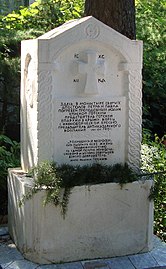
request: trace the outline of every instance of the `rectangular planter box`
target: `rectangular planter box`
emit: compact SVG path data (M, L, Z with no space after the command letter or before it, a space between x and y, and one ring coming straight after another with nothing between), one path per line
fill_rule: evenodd
M153 225L153 202L148 199L149 194L153 183L152 180L138 181L126 184L121 188L119 184L115 183L111 183L87 186L74 187L69 198L68 209L65 218L61 215L60 208L50 204L44 207L42 203L45 192L44 190L37 193L33 198L29 200L20 208L18 204L23 194L31 187L32 181L24 175L22 171L18 169L10 169L8 179L8 192L9 200L8 205L9 227L9 232L16 245L25 258L37 263L44 264L74 261L78 260L113 257L132 254L149 251L152 247Z

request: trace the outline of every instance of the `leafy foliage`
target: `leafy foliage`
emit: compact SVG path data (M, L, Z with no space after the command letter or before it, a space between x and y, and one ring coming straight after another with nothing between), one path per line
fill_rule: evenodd
M1 103L0 110L0 133L7 134L14 139L19 140L19 114L20 85L20 61L21 41L22 39L31 38L39 34L39 31L35 31L29 30L27 32L19 31L12 30L2 29L1 33L0 44L0 63L1 61L0 70L0 105ZM13 127L14 125L15 133L11 133L11 128L8 127L12 125Z
M2 27L5 23L5 27L9 29L25 30L30 29L36 29L44 31L47 31L58 26L71 19L75 19L79 18L82 14L83 6L83 0L72 1L70 0L37 0L32 4L28 7L21 7L18 11L14 11L3 18L1 23Z
M154 178L155 184L153 190L152 188L151 198L154 198L154 230L155 234L165 241L166 241L166 148L164 143L165 143L166 136L165 136L160 140L158 136L156 134L154 142L150 142L149 136L147 135L145 136L144 137L144 142L142 146L142 169L145 173L147 172L154 173Z
M1 105L0 122L0 133L4 133L13 138L19 140L19 102L20 80L20 62L21 40L36 38L45 32L62 24L67 20L72 19L76 19L81 16L83 7L83 0L72 1L48 0L38 0L28 7L22 7L18 10L14 11L6 16L0 15L0 26L1 30L0 47L0 59L1 63L0 68L0 101ZM11 133L10 128L11 123L17 131L15 135Z
M150 129L153 133L157 133L162 137L166 132L166 111L165 107L166 101L166 76L164 75L166 72L166 53L165 49L166 37L166 20L165 16L166 10L166 4L164 0L139 0L136 5L137 17L137 38L143 40L144 44L144 57L143 80L143 124L146 129Z
M27 5L25 6L29 5L29 0L7 0L3 1L5 0L0 0L0 14L4 15L9 13L10 11L11 13L11 9L12 10L20 8L18 7L22 5Z
M34 187L24 196L20 202L20 205L26 201L26 199L30 199L37 191L44 189L46 190L46 197L44 200L44 205L50 202L60 206L63 216L65 215L67 209L67 205L70 192L71 188L75 186L98 184L111 182L118 183L122 186L126 183L135 181L137 180L137 176L126 164L124 165L117 164L113 166L109 166L98 164L94 164L90 166L82 166L84 167L77 166L73 166L65 164L58 167L55 163L43 162L31 170L29 175L34 178Z
M0 214L5 214L7 211L7 172L8 168L10 168L20 166L20 145L16 141L12 141L11 139L6 136L2 135L0 135L0 203L1 205L0 210Z

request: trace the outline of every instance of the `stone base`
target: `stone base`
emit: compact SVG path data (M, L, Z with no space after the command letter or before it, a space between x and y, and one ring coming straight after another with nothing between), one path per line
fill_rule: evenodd
M21 170L17 169L10 169L8 179L8 194L9 198L8 207L8 214L9 232L16 245L25 258L37 263L44 264L65 262L88 259L103 258L134 254L151 250L152 246L153 228L153 202L148 199L151 187L153 183L151 180L136 182L125 184L122 190L119 184L111 183L88 186L74 187L69 198L68 209L64 220L58 207L50 204L43 208L42 202L45 191L41 191L28 201L21 207L18 206L18 202L27 189L29 189L32 183L30 179L25 177Z

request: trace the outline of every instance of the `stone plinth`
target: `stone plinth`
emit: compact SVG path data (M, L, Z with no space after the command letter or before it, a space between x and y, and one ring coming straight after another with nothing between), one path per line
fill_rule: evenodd
M41 191L28 201L22 207L18 207L18 203L23 194L32 186L32 181L23 174L21 170L12 168L9 172L8 182L9 194L9 231L17 247L26 258L34 262L46 264L72 261L88 259L103 258L133 254L149 251L152 247L153 223L153 202L148 199L152 184L151 180L135 182L126 184L121 188L119 184L113 183L103 184L88 186L74 187L69 198L68 210L64 219L62 216L59 208L50 204L43 208L42 202L45 191Z

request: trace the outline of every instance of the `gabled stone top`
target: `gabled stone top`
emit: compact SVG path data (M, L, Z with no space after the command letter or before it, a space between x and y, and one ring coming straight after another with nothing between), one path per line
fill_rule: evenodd
M95 18L92 16L88 16L80 19L71 20L58 27L57 27L42 35L37 38L40 39L50 39L54 38L59 35L62 34L67 31L81 25L82 24L93 23L97 24L101 27L103 27L110 31L114 34L116 34L120 36L125 40L126 38L126 41L129 41L130 39L118 32L113 29Z
M92 40L107 44L115 49L120 51L121 53L126 55L125 58L132 59L136 62L140 62L142 51L142 41L132 40L123 35L92 16L88 16L83 18L69 21L62 25L42 35L35 40L39 41L41 43L47 41L53 44L55 39L61 39L59 45L61 49L64 44L75 44L83 40ZM139 46L139 51L138 49Z
M55 37L60 34L61 34L70 29L85 22L90 19L92 19L97 20L91 16L87 16L89 17L85 17L80 19L71 20L58 27L57 27L42 35L37 38L40 39L51 39Z

